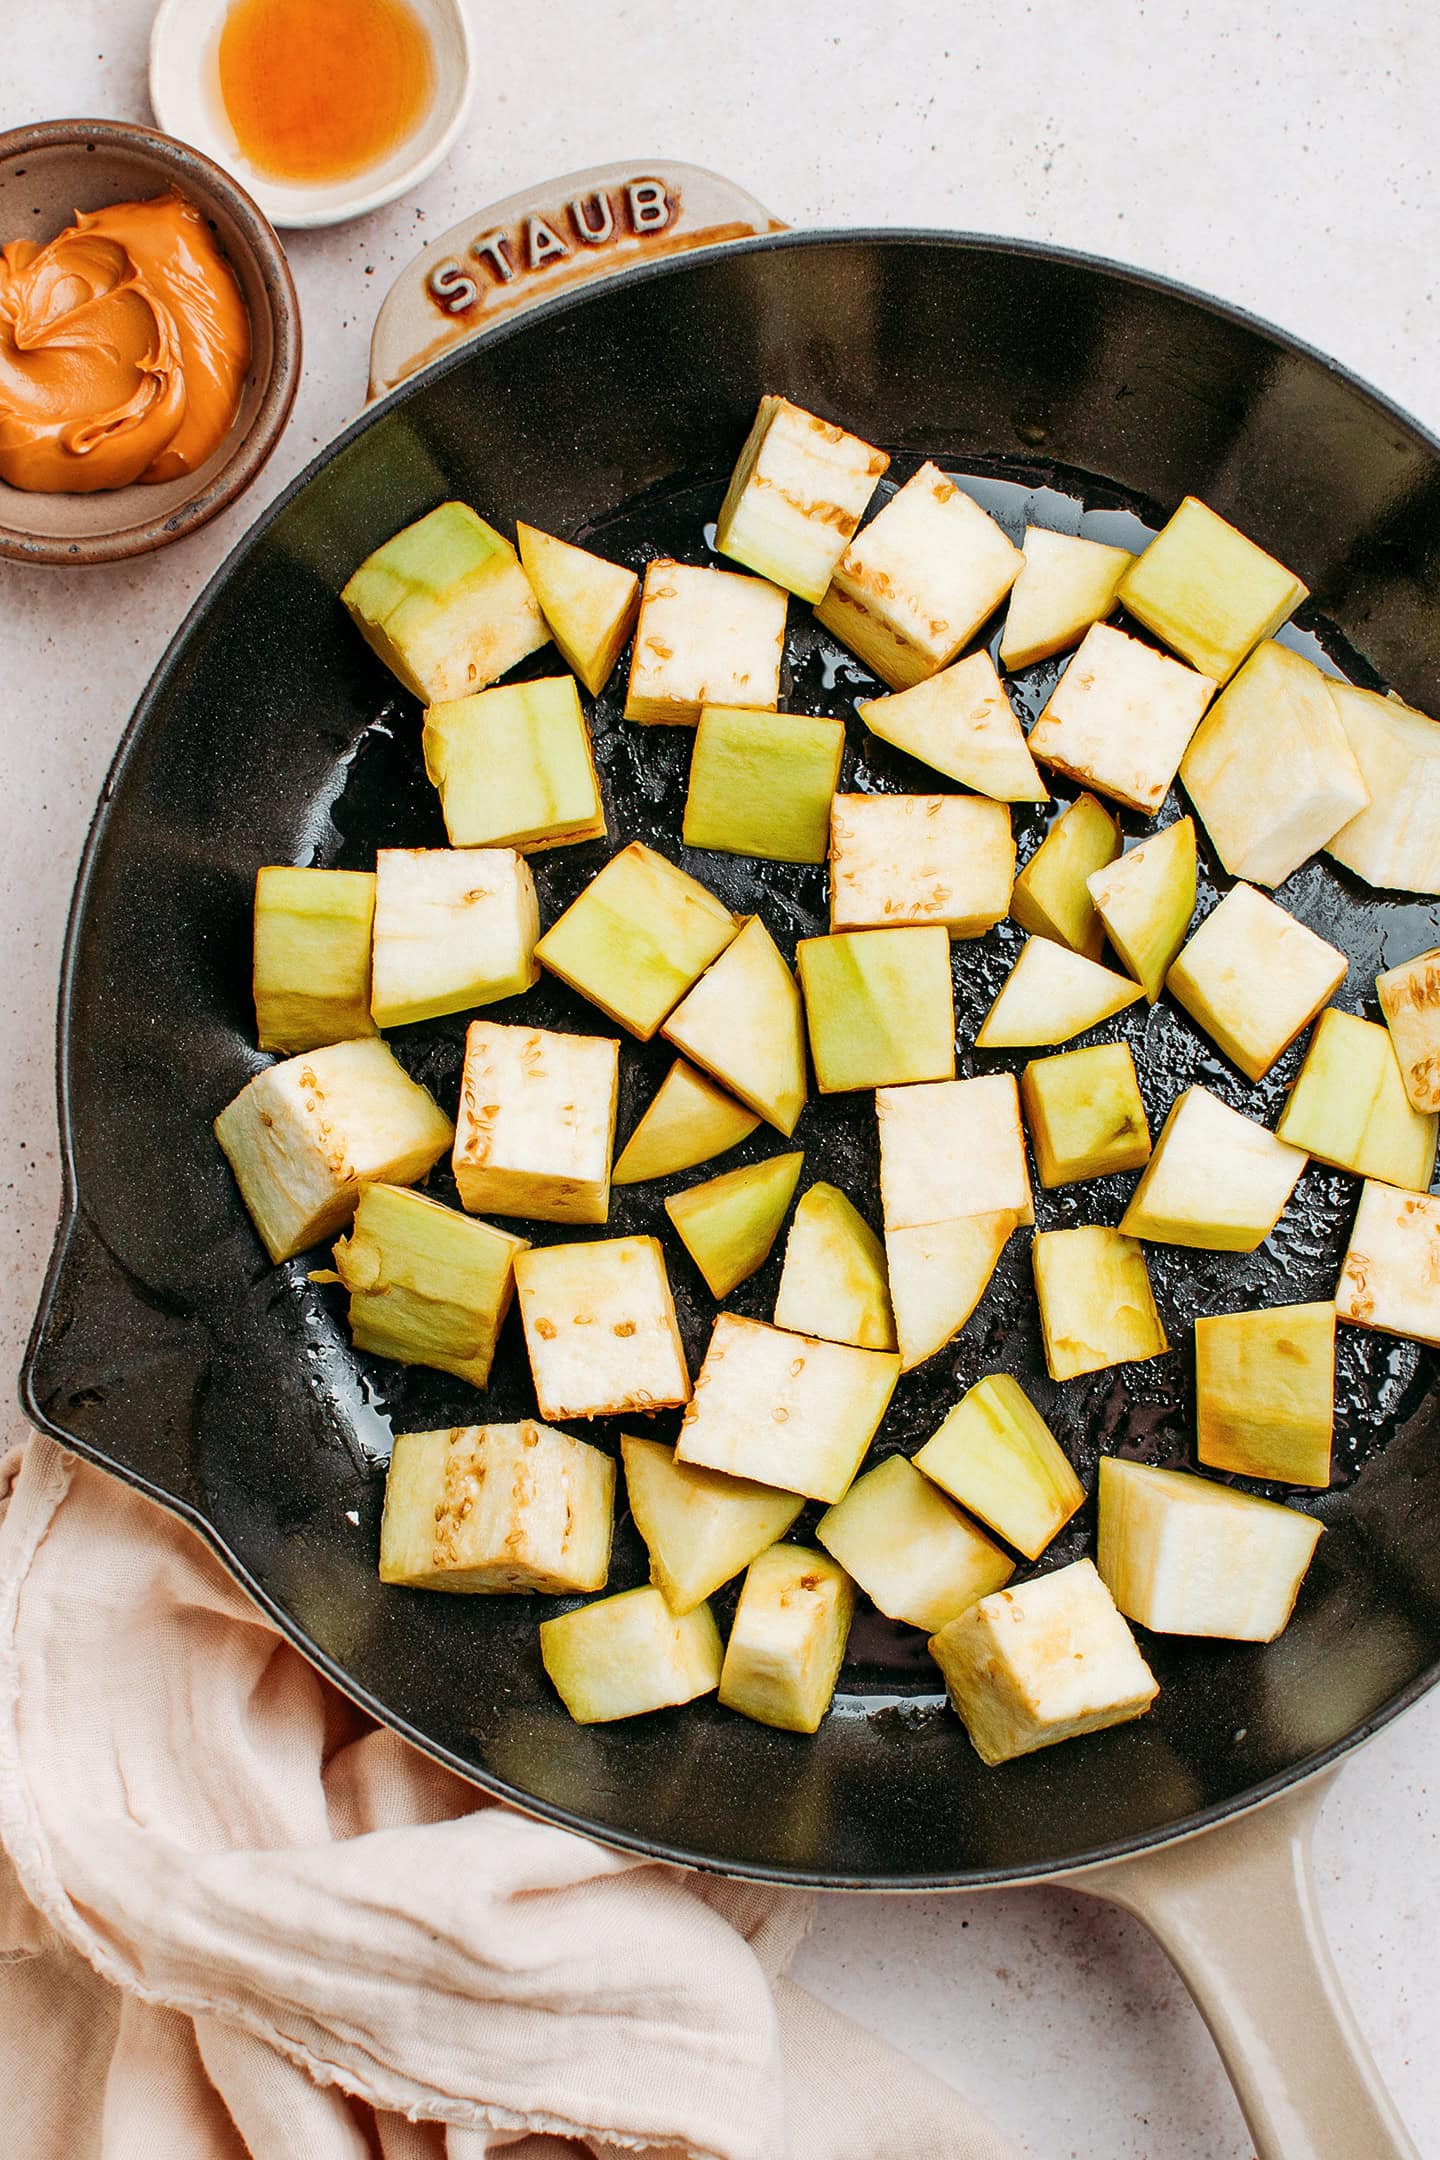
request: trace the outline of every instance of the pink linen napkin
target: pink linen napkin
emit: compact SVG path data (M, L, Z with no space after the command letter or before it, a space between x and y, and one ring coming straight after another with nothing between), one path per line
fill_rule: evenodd
M359 1714L277 1633L188 1530L119 1483L34 1435L0 1465L0 1844L0 2072L0 2150L31 2160L551 2160L642 2152L661 2160L1015 2160L1014 2149L948 2087L782 1977L811 1914L807 1895L708 1877L623 1855L494 1803Z

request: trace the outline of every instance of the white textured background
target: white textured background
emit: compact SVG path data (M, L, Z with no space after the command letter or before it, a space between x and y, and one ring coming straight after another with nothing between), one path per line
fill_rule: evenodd
M195 539L131 566L35 573L0 563L0 729L3 733L0 1181L0 1362L16 1365L57 1210L51 1056L54 985L72 874L101 777L129 710L186 606L255 511L363 401L370 319L392 274L427 236L515 189L594 162L667 154L726 171L792 223L945 225L1060 242L1157 269L1245 305L1334 354L1440 430L1435 146L1440 105L1440 18L1424 0L1271 0L974 0L970 1L742 0L670 7L569 0L506 9L470 0L481 59L479 92L464 142L425 188L354 227L296 237L291 254L306 318L307 370L287 439L250 498ZM1252 2150L1200 2023L1163 1959L1131 1921L1066 1895L1036 1890L981 1899L827 1900L798 1976L917 2053L985 2104L1044 2160L1245 2160ZM1363 2025L1427 2160L1440 2160L1440 1984L1437 1979L1440 1699L1419 1708L1345 1771L1320 1827L1320 1889L1338 1960ZM0 126L79 113L148 119L144 72L149 0L6 0Z

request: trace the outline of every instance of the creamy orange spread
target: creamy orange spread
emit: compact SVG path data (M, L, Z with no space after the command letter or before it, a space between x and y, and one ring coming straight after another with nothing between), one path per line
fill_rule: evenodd
M237 411L250 355L250 321L237 282L199 211L175 192L77 215L74 223L45 246L20 239L0 248L0 477L19 489L86 492L178 478L201 466L227 434Z

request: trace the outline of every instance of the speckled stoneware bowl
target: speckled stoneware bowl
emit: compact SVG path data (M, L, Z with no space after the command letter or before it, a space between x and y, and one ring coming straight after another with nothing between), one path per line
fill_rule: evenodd
M0 556L28 562L77 565L121 559L165 545L198 529L240 494L261 470L285 428L301 372L301 333L298 300L281 244L263 214L231 177L200 151L155 131L120 121L78 119L46 122L0 134L0 243L21 237L48 240L70 223L76 212L176 189L197 206L211 225L237 278L250 315L253 352L239 411L225 439L197 472L173 481L84 494L32 493L0 484Z

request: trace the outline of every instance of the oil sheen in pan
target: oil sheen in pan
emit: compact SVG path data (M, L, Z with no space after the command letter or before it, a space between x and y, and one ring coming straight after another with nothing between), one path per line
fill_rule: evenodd
M878 1449L913 1453L967 1386L996 1369L1016 1372L1054 1428L1091 1493L1102 1451L1193 1468L1192 1322L1198 1314L1330 1297L1347 1240L1357 1181L1312 1164L1271 1240L1250 1256L1148 1247L1151 1278L1174 1350L1167 1357L1056 1386L1045 1373L1026 1236L1013 1238L975 1318L945 1351L899 1383ZM784 948L827 927L825 871L684 850L678 845L692 739L688 729L632 727L622 720L626 660L593 709L594 744L611 828L609 841L532 856L544 923L555 919L616 847L639 838L683 863L740 912L759 912ZM301 1337L318 1386L347 1399L347 1422L375 1452L359 1527L375 1537L392 1432L534 1414L533 1392L517 1319L508 1321L485 1398L446 1375L357 1356L348 1347L342 1292L310 1286L300 1264L276 1276L274 1318ZM314 807L314 861L369 868L377 845L445 845L438 799L423 773L416 708L398 699L377 712ZM1376 1018L1376 971L1440 940L1435 909L1378 897L1324 858L1315 858L1281 888L1281 901L1352 958L1337 1002ZM1153 1131L1179 1091L1195 1081L1272 1126L1303 1056L1303 1040L1256 1086L1244 1080L1181 1012L1166 1000L1120 1013L1095 1038L1130 1042ZM792 606L783 702L792 710L836 714L848 727L841 787L848 791L926 791L939 784L928 769L866 733L854 704L877 684L798 604ZM1339 1332L1334 1487L1338 1494L1417 1407L1433 1383L1436 1355L1411 1343L1345 1328ZM1157 529L1153 511L1080 474L1012 465L952 475L1019 541L1028 522L1137 548ZM790 1143L764 1128L723 1164L725 1168L793 1144L806 1150L802 1186L821 1178L841 1185L878 1222L878 1166L872 1098L813 1095ZM639 569L656 554L709 563L723 479L639 498L575 537ZM880 1711L887 1702L936 1699L936 1676L921 1634L867 1610L856 1620L837 1707ZM662 1210L664 1195L713 1171L615 1191L606 1235L652 1232L663 1239L691 1370L697 1369L716 1309ZM1024 935L1008 920L985 938L953 947L961 1073L1021 1067L1025 1053L984 1055L969 1047ZM398 1055L447 1104L457 1099L466 1015L396 1032ZM1038 1228L1118 1220L1133 1179L1118 1177L1035 1195ZM593 1033L609 1026L595 1009L547 974L523 1000L493 1008L496 1017ZM1330 671L1374 688L1384 686L1332 629L1307 611L1280 636ZM624 1042L619 1133L628 1133L674 1054L666 1044ZM784 1243L726 1303L730 1310L771 1317ZM1076 791L1062 780L1051 805L1013 807L1022 862ZM1011 678L1011 694L1027 725L1045 701L1063 663L1057 659ZM1040 1568L1059 1566L1094 1548L1092 1498L1044 1555ZM622 1512L610 1588L646 1580L645 1549ZM1229 886L1200 829L1199 916L1208 913ZM1333 1497L1249 1484L1326 1518ZM613 1450L629 1420L597 1420L586 1436ZM679 1420L674 1412L638 1425L668 1440ZM573 1237L562 1225L527 1226L537 1243ZM519 672L543 676L558 665L547 649ZM441 1165L430 1189L454 1202L448 1167ZM875 507L918 461L893 467ZM1143 819L1120 814L1129 839L1148 829ZM796 1529L803 1536L820 1509L808 1507ZM1160 822L1185 809L1172 792ZM735 1586L715 1600L724 1618Z

